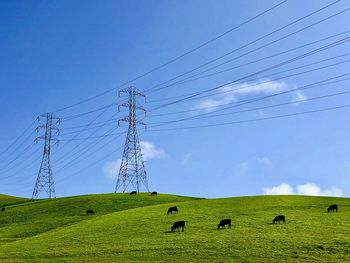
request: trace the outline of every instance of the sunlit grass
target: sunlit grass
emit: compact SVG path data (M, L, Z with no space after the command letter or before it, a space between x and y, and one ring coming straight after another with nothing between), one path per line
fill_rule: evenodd
M212 199L184 201L183 199L171 200L165 204L158 204L102 214L101 212L87 220L81 220L76 223L54 229L50 231L0 246L0 260L9 261L25 261L39 262L43 261L100 262L166 262L170 261L187 262L350 262L350 200L345 198L290 196L258 196L221 199ZM185 232L170 233L171 224L179 220L185 220L187 225ZM217 225L222 218L232 218L232 229L217 230ZM272 224L273 217L280 214L286 215L286 224ZM334 203L338 204L340 211L336 213L327 213L327 206ZM167 207L177 205L179 209L179 214L166 215ZM130 200L130 205L136 200ZM101 202L95 205L102 206Z

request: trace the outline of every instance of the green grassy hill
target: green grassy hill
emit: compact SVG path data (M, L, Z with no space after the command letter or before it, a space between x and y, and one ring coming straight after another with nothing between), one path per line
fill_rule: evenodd
M185 262L350 262L350 199L341 198L293 196L264 196L201 200L167 195L152 197L141 195L134 197L120 194L112 195L96 195L47 200L8 206L6 212L0 215L0 261L9 262L22 262L26 261L37 262L160 262L172 261ZM169 233L172 222L185 219L187 226L185 232ZM231 218L233 222L232 229L216 230L217 224L222 218ZM279 214L286 214L286 224L271 224L273 217ZM166 215L167 207L177 204L180 214ZM336 213L326 213L327 206L334 203L338 204L340 211ZM85 211L88 207L96 211L96 216L86 216Z
M11 196L5 195L0 194L0 208L1 208L12 205L25 202L30 201L30 199L23 198Z
M58 228L62 228L79 222L91 218L86 215L86 210L91 209L99 216L123 210L146 206L172 202L179 202L181 201L194 200L191 198L167 195L160 195L156 198L148 196L148 194L140 194L136 196L130 196L127 194L102 194L100 195L90 195L51 199L46 199L35 201L34 202L28 199L16 198L2 195L0 198L0 207L5 207L6 211L3 213L0 212L0 245L10 242L38 235L45 232Z

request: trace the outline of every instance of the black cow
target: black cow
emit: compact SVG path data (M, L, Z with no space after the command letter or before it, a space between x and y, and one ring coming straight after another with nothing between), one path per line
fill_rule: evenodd
M330 205L327 210L329 212L334 212L334 211L338 212L338 206L335 204L331 205Z
M167 212L167 214L172 214L174 212L178 213L178 209L175 205L174 207L170 207Z
M175 222L171 228L171 231L174 232L177 230L180 231L180 227L182 229L182 233L184 231L185 227L185 221L178 221L176 222Z
M4 212L5 210L5 208L2 208L1 211Z
M138 193L136 191L132 191L131 193L130 191L130 195L136 195Z
M157 192L152 192L151 191L150 196L156 196L157 194Z
M87 215L93 215L96 213L92 210L90 209L86 211Z
M280 216L276 216L273 221L273 224L282 222L285 223L286 219L285 221L285 216L283 215L278 215Z
M231 228L231 219L223 219L223 221L222 219L218 225L217 229L220 229L220 227L225 228L226 225L228 225L228 228Z

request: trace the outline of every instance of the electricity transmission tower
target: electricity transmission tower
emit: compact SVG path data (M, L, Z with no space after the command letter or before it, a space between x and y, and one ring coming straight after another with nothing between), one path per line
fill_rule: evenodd
M60 122L59 118L53 115L53 113L45 113L47 114L40 115L37 119L39 122L41 118L46 118L46 122L44 125L40 125L36 128L37 132L42 129L45 129L45 134L41 136L37 137L35 141L44 140L44 148L43 155L40 167L32 196L32 200L38 198L39 194L43 190L48 194L49 198L56 197L55 192L50 156L51 158L51 143L53 142L57 145L59 141L56 137L58 136L60 131L58 127L57 127Z
M115 194L121 186L122 188L123 194L129 186L138 192L139 192L141 183L143 184L149 193L147 174L145 168L137 131L137 124L141 125L145 125L144 123L137 119L137 111L143 111L146 115L146 111L144 108L137 106L137 97L146 97L138 91L135 87L129 87L128 89L120 91L118 95L120 97L121 93L127 93L129 98L127 103L119 104L118 110L119 112L121 107L127 107L129 112L128 116L118 120L118 126L120 126L120 122L124 121L128 122L128 131L125 143L123 154L115 190Z

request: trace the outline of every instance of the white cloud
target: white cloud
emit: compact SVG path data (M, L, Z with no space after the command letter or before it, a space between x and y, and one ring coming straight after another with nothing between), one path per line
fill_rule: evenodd
M278 92L280 92L287 89L290 85L283 81L273 81L269 79L262 79L255 82L250 82L237 84L229 86L231 90L235 95L256 94L270 94Z
M265 166L271 167L272 166L272 162L267 156L263 156L261 157L257 157L256 159L258 162L259 163Z
M266 195L289 195L294 194L294 192L293 188L289 185L285 183L283 183L278 186L270 187L264 187L263 189L263 193Z
M154 159L160 159L165 157L165 152L161 149L156 148L156 147L152 142L144 141L140 141L140 145L143 156L144 161L146 161ZM111 179L116 179L118 175L121 163L121 159L116 159L118 160L106 162L102 169L106 176Z
M140 141L141 150L143 157L143 161L148 161L154 159L160 159L164 157L165 157L165 152L161 149L157 149L155 145L153 143L145 141ZM120 166L122 160L118 158L118 160L106 162L102 169L104 173L108 178L115 179L118 177Z
M206 112L210 112L214 111L217 107L228 104L232 102L238 101L238 98L243 96L250 95L255 95L260 94L267 95L276 93L291 89L296 88L296 86L288 84L283 81L273 81L269 79L262 79L255 82L250 82L235 84L228 85L219 89L221 93L208 99L201 100L199 103L195 105L194 109L202 109ZM305 99L306 95L300 91L296 91L292 94L293 96L293 101L298 100Z
M165 152L161 149L157 149L155 145L151 142L145 141L140 141L141 150L143 155L143 158L145 161L155 159L160 159L165 157Z
M303 195L323 196L343 196L343 193L339 188L335 187L334 186L328 189L323 190L318 186L316 184L310 183L305 183L307 184L297 186L297 193Z
M116 179L120 168L121 160L122 159L119 159L115 161L110 161L106 163L105 164L103 168L103 172L105 173L108 178L112 179Z
M309 99L308 98L305 93L304 93L300 91L296 91L293 93L294 97L292 101L294 102L301 101L301 102L298 103L303 103L303 100ZM298 104L297 102L296 105Z
M329 189L325 189L323 190L317 185L313 183L306 183L301 185L297 185L296 188L296 192L291 185L284 183L280 184L280 185L272 187L264 187L262 192L266 195L293 195L291 194L300 195L321 196L343 196L343 194L342 190L334 186L330 187Z
M222 93L212 98L206 99L199 101L199 103L194 107L197 109L202 109L206 112L210 112L214 110L215 110L216 107L223 105L228 104L237 100L235 95L233 91L232 90L232 86L226 86L221 88L218 90Z

